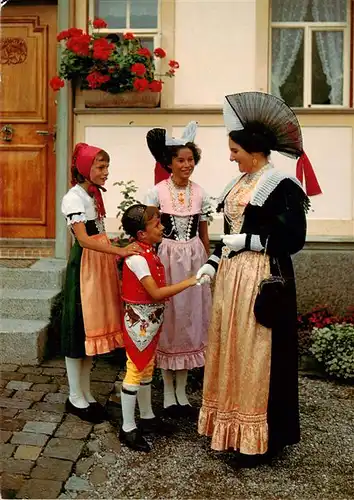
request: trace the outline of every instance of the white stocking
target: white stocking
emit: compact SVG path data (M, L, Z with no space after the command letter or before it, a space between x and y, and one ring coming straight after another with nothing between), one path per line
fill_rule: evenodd
M96 402L95 398L94 397L91 392L90 385L90 379L91 371L93 360L92 356L87 356L82 360L81 381L81 386L86 400L90 403Z
M176 394L178 402L181 405L190 405L186 393L186 389L188 373L188 370L180 370L176 371Z
M124 432L129 432L136 428L135 415L135 408L137 396L137 393L139 389L139 385L127 384L123 382L121 392L121 402L123 418L123 423L122 428Z
M173 371L169 370L161 369L161 372L164 384L164 408L177 404L174 387L173 375Z
M143 419L151 419L155 417L152 409L151 398L151 379L146 381L141 381L140 386L137 397L140 413L140 417Z
M80 408L86 408L90 405L85 398L81 384L81 378L82 364L83 360L80 358L71 358L67 357L65 358L67 374L69 386L69 400L75 407Z

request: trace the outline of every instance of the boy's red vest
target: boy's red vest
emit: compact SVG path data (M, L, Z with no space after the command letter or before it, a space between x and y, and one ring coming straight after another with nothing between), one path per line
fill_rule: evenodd
M135 274L129 268L125 261L123 265L122 288L122 299L127 304L154 304L163 307L163 303L157 302L149 295ZM139 371L143 370L156 352L157 345L159 338L161 327L158 330L151 341L143 351L139 350L133 341L124 321L124 332L123 337L126 351ZM164 267L152 246L138 242L143 251L140 255L145 258L148 264L151 275L159 287L165 286L166 284Z

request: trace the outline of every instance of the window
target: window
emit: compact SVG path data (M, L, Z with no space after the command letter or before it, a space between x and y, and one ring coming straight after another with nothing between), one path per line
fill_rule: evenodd
M98 31L101 33L116 33L133 32L141 41L143 45L153 51L156 46L159 46L159 0L91 0L89 15L90 19L101 18L105 20L108 25L107 29L102 29Z
M271 65L270 85L272 94L282 98L292 107L306 107L349 106L350 68L350 0L272 0L271 15Z

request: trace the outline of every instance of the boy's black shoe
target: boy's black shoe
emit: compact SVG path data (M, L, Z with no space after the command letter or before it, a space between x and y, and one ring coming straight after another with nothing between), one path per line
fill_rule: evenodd
M172 434L176 431L176 427L172 424L166 422L159 417L153 417L155 418L144 419L140 419L138 423L138 427L142 434L157 434L161 436L168 436Z
M144 438L141 433L139 429L136 428L131 431L126 432L121 428L119 434L119 438L120 442L124 444L128 447L136 451L146 452L150 452L151 448L148 442Z
M90 405L86 408L78 408L73 405L68 398L65 405L65 411L74 415L85 421L86 421L97 424L102 423L105 419L93 409L91 405Z

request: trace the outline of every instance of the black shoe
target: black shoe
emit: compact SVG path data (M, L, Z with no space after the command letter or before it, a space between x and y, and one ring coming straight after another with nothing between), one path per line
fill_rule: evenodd
M90 403L89 402L91 411L95 414L98 419L101 418L103 422L104 421L109 420L108 414L105 408L100 403L96 402L91 402L93 403Z
M103 422L104 420L101 416L96 414L95 410L90 405L86 408L78 408L73 405L70 401L69 398L66 402L65 407L66 412L74 415L78 417L82 420L97 424Z
M148 442L144 438L141 433L139 429L136 428L129 432L126 432L121 428L119 435L120 442L124 444L128 447L136 451L146 452L150 452L151 448Z
M188 404L186 405L178 405L179 407L179 411L180 415L182 418L186 418L192 421L197 422L199 417L199 408L194 407Z
M163 413L163 414L165 417L173 419L177 419L181 417L180 406L176 404L174 404L164 408Z
M175 425L167 423L159 417L153 417L155 418L143 419L139 419L138 427L142 434L157 434L161 436L169 436L174 433L176 429Z

